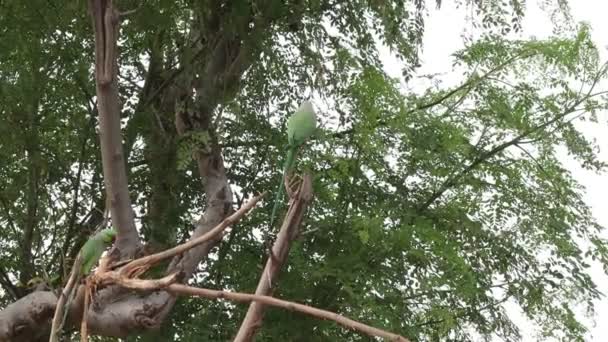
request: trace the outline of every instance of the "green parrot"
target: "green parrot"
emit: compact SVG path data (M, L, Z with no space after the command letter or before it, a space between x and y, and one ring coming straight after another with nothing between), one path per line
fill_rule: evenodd
M105 249L111 245L114 241L117 233L112 227L108 229L104 229L89 238L82 247L75 263L74 263L71 271L75 280L73 283L77 287L81 279L89 274L91 270L98 262ZM65 286L63 290L63 294L67 299L65 307L69 308L76 295L77 291L74 291L74 287ZM58 332L64 326L69 310L65 310L58 326ZM53 336L52 341L58 341L58 336ZM60 316L55 316L53 319L53 324L55 324L55 320ZM58 315L57 311L54 315Z
M88 275L93 267L96 265L105 249L111 245L114 242L117 232L112 228L99 231L98 233L94 235L85 243L81 249L81 257L82 262L80 270L82 275Z
M317 128L317 120L315 112L311 102L309 101L304 101L297 110L288 120L287 127L288 143L286 159L276 195L271 216L270 227L272 228L278 207L284 193L283 177L285 177L293 166L298 148L304 144L315 132Z

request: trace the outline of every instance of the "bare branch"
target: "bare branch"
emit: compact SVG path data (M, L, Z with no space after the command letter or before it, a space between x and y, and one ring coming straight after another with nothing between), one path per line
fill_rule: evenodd
M79 255L73 265L71 274L67 283L60 294L56 305L51 327L51 332L49 342L59 342L60 334L65 318L65 307L67 302L71 301L72 295L77 287L80 279L79 272L81 261L81 256Z
M89 285L87 284L85 287L85 292L83 310L83 314L81 322L81 328L80 332L81 338L81 342L88 342L87 314L90 304L91 290Z
M225 299L238 302L249 302L253 301L268 305L302 313L319 318L333 321L345 327L368 335L374 337L380 337L397 342L410 342L405 337L361 323L330 311L320 309L310 306L289 301L279 299L269 296L264 296L242 293L199 288L178 284L171 284L165 289L177 295L189 295L212 299Z
M0 341L23 342L41 341L43 339L48 339L48 318L52 315L57 299L56 295L49 291L36 291L24 297L23 297L9 305L0 312Z
M116 49L118 30L118 20L117 11L111 0L90 0L92 18L95 35L95 54L96 88L100 127L100 138L103 169L104 178L108 200L111 205L111 215L118 232L116 244L123 257L132 257L140 245L139 237L134 224L134 216L128 190L128 183L123 150L120 122L120 112L118 95Z
M134 260L120 269L120 273L126 275L132 275L134 271L135 273L140 274L151 266L162 260L179 255L214 238L223 233L225 229L239 221L244 215L248 213L265 194L263 193L253 198L244 205L238 210L224 220L214 228L204 234L185 243L164 251Z
M272 285L287 258L291 243L299 231L300 226L308 205L312 199L312 177L308 174L304 176L303 181L299 188L278 234L274 245L256 289L255 295L270 295L272 292ZM253 301L251 304L236 336L233 342L243 342L252 340L259 325L263 318L264 310L262 303Z
M124 287L136 290L143 290L147 291L163 289L175 295L184 295L193 296L211 299L225 299L237 302L250 302L254 301L262 304L281 308L306 314L314 317L333 321L349 329L363 333L373 337L380 337L397 342L411 342L402 336L358 322L336 313L306 305L279 299L270 296L256 295L244 293L208 289L189 286L175 283L179 278L176 273L160 279L149 280L137 279L130 279L123 276L116 272L105 272L97 275L105 280L114 282Z

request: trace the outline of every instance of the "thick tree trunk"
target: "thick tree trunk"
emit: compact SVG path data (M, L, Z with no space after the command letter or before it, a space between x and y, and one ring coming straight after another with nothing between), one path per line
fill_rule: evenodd
M126 258L134 256L140 244L138 235L135 227L133 210L129 194L125 160L123 150L118 90L117 65L117 48L119 15L111 0L92 0L90 4L95 36L96 91L97 95L100 130L100 140L104 180L113 224L118 232L116 246L121 253L121 257Z

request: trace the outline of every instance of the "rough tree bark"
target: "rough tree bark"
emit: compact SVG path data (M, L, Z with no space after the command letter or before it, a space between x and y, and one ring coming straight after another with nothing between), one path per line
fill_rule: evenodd
M280 271L286 260L293 240L299 233L300 226L312 197L312 176L305 174L303 181L294 197L282 225L272 249L272 255L268 258L254 295L272 295L273 289L273 285L278 277ZM234 340L234 342L246 342L253 341L256 333L262 322L264 314L264 304L260 302L252 302L243 320ZM287 181L285 185L288 186Z

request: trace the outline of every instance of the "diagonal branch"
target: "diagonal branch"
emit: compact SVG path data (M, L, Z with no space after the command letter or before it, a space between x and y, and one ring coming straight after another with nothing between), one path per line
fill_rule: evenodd
M336 313L306 305L279 299L269 296L255 295L244 293L233 292L198 288L180 284L172 284L167 287L167 290L176 295L186 295L195 296L212 299L225 299L238 302L255 302L271 306L282 308L286 310L299 312L322 319L333 321L349 329L363 333L373 337L381 337L389 341L400 342L409 342L409 340L402 336L358 322Z
M248 212L249 212L264 195L265 194L261 194L254 197L233 214L226 218L214 228L204 234L185 243L161 252L137 259L129 263L120 270L120 274L131 274L134 272L140 274L150 266L157 263L162 260L176 256L185 252L203 243L216 238L216 237L224 232L226 228L236 223Z
M289 209L286 217L277 236L277 238L256 289L255 295L272 295L272 290L273 282L277 277L280 270L287 258L291 243L296 235L298 234L301 222L312 198L312 177L306 174ZM245 317L233 342L241 342L252 341L255 334L260 325L264 315L264 306L262 302L254 301L250 305Z
M189 296L193 296L211 299L225 299L237 302L257 302L266 305L282 308L286 310L300 312L318 318L333 321L349 329L363 333L373 337L379 337L396 342L410 342L405 337L358 322L336 313L306 305L279 299L269 296L251 294L219 290L215 290L195 287L176 283L178 276L173 274L160 279L133 279L122 277L115 272L104 272L99 275L105 280L113 282L129 289L147 291L161 289L166 290L175 295Z
M0 193L0 204L2 204L2 206L6 214L6 218L9 226L12 232L15 236L18 236L17 230L15 224L15 222L11 214L10 209L7 202L5 198Z
M76 176L72 189L72 200L71 209L67 226L67 231L65 235L64 245L61 249L63 255L67 254L68 247L73 237L77 218L78 210L81 204L79 199L82 180L82 175L84 167L85 159L87 156L87 147L89 140L89 134L93 126L94 128L94 118L92 115L87 125L84 130L78 165Z
M353 320L333 312L289 301L282 300L266 295L261 295L257 293L260 289L253 294L198 288L177 283L181 277L179 273L174 273L159 279L142 279L132 278L133 274L130 270L134 269L129 265L142 265L137 261L152 262L161 260L157 257L153 258L141 258L130 263L119 271L109 271L109 263L110 257L105 256L101 261L97 272L93 275L94 281L100 284L116 284L128 289L136 290L151 291L162 289L174 295L183 295L194 296L212 299L226 299L238 302L253 302L249 311L257 311L250 309L256 305L260 308L264 305L274 306L288 310L300 312L314 317L333 321L347 328L375 337L381 337L391 341L410 342L406 338ZM273 251L279 253L276 257L286 259L289 243L293 238L305 210L312 197L312 185L310 176L306 176L284 223L283 228ZM212 235L221 233L229 224L234 222L247 213L262 196L257 196L207 234L197 239L201 242L212 239ZM274 267L268 262L266 269L276 273L281 264L277 262ZM196 244L191 242L178 246L184 249L194 248ZM246 341L251 340L252 336L247 336ZM241 341L238 337L234 341ZM269 292L269 286L265 291Z

